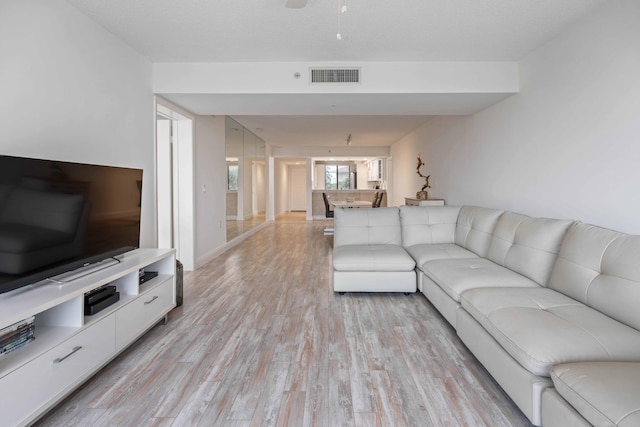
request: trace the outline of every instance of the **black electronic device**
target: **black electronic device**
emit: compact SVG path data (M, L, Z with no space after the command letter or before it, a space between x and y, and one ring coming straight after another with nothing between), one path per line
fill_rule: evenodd
M0 155L0 293L7 292L89 265L117 256L139 247L143 170L137 169L17 157Z
M99 288L97 288L85 294L84 299L85 306L87 305L91 305L102 300L116 293L116 286L110 285L106 285Z
M120 294L116 290L116 286L112 285L103 285L84 294L84 309L85 315L92 315L100 311L114 303L120 299Z
M85 305L85 315L88 316L93 315L113 304L120 299L120 292L116 292L103 299L88 305Z
M158 276L158 272L145 272L143 271L139 276L139 285L141 285L146 282Z

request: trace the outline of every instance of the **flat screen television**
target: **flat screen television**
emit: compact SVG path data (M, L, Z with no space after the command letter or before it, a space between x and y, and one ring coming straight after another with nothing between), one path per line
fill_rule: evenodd
M7 156L0 155L0 293L5 293L84 266L111 258L137 248L139 244L141 209L142 170L136 169Z

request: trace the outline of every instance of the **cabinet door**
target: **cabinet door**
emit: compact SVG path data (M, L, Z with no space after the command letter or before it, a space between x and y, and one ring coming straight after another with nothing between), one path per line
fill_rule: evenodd
M142 294L136 299L116 312L116 348L120 349L128 344L149 328L175 306L173 279L170 279Z
M113 314L108 316L72 337L3 378L0 390L0 412L3 425L18 425L28 423L31 417L35 416L58 399L67 394L77 382L93 371L112 356L115 350L115 318Z
M376 161L377 165L377 180L381 180L385 179L385 160L381 159L377 159Z
M369 162L369 181L376 181L380 179L380 159L375 159Z

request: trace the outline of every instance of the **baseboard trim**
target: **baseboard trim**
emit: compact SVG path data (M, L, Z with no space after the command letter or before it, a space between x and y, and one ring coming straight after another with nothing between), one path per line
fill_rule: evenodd
M260 230L268 225L271 221L265 221L265 222L251 229L237 237L231 241L227 242L213 250L205 254L197 259L195 268L196 270L213 260L225 252L248 238Z

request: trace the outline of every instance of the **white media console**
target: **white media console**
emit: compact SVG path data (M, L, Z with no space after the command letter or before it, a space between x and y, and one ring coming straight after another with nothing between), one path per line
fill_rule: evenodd
M36 319L35 340L27 345L0 357L0 417L2 425L15 426L29 425L78 387L158 322L176 305L175 251L167 249L138 249L118 257L121 262L64 284L50 282L25 287L0 296L0 330L33 315ZM107 284L116 285L121 300L91 316L84 316L84 293ZM142 268L150 272L159 272L158 276L139 285L139 272Z

